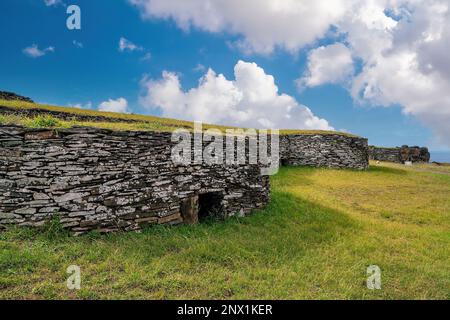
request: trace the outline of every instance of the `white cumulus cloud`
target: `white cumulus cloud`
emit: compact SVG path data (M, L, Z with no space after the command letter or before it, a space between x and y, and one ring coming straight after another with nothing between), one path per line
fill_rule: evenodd
M46 48L42 49L39 49L38 45L34 44L32 44L32 45L23 49L23 53L29 57L34 58L42 57L43 56L50 52L54 52L55 51L54 47L50 46Z
M370 12L365 15L361 13L343 23L342 28L348 35L347 40L355 56L363 61L363 69L354 79L351 91L353 97L358 102L387 107L397 105L402 106L403 112L414 116L434 131L435 135L441 143L450 145L450 71L448 55L450 48L450 0L426 0L422 1L408 0L400 0L391 4L382 2L373 1L360 8L358 12ZM386 16L390 10L396 19Z
M127 0L136 6L144 19L170 19L186 32L193 28L213 33L228 33L237 37L237 45L246 51L267 54L278 48L293 53L305 48L310 48L308 64L300 82L304 86L314 86L326 83L344 84L358 103L387 107L400 105L405 113L413 115L432 129L440 140L450 146L450 65L448 56L450 51L450 0L279 0ZM318 48L318 40L333 37L336 44ZM213 74L203 79L208 85L221 77ZM351 66L350 57L358 63L358 68ZM273 117L263 117L271 122Z
M338 43L327 46L322 46L309 52L307 70L302 78L298 80L298 85L301 87L312 87L321 85L327 83L345 83L349 81L354 71L352 56L351 52L344 44Z
M126 99L121 97L115 100L114 99L110 99L101 103L98 108L99 111L115 112L122 113L128 113L128 103Z
M331 25L339 21L354 0L317 0L313 1L305 0L200 0L128 0L139 9L143 18L147 19L158 18L168 18L174 20L179 27L187 31L192 27L209 32L228 32L243 36L238 45L248 51L268 53L279 47L292 51L296 51L305 45L325 35Z
M141 81L144 90L144 94L140 99L141 104L148 108L157 108L162 112L163 116L188 120L194 120L217 124L236 125L244 127L263 128L314 129L333 130L327 121L314 115L310 109L300 104L291 96L279 92L273 76L266 74L264 70L255 64L239 61L235 66L234 70L235 80L227 80L223 74L217 74L210 68L200 80L198 86L189 90L183 90L179 80L179 76L175 73L164 71L161 79L156 80L145 78Z

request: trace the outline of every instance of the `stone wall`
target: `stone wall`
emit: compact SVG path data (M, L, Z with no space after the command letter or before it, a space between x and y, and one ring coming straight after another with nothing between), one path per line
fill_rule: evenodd
M138 230L147 225L162 224L195 223L205 215L214 212L223 216L244 215L257 208L262 208L269 202L269 177L262 176L258 165L227 166L223 165L193 165L189 166L175 165L171 160L171 151L174 144L169 133L141 132L122 132L80 127L55 131L51 130L31 130L16 126L0 126L0 226L15 224L23 226L40 226L53 217L58 216L63 226L77 235L92 230L107 232L119 230Z
M403 163L407 161L418 162L423 162L428 163L430 160L430 153L426 147L417 147L419 146L410 147L405 145L405 146L394 148L384 148L380 147L370 146L369 151L369 156L371 160L385 161L399 163Z
M280 155L282 164L292 166L305 166L354 169L362 170L367 169L369 165L368 146L368 141L364 138L334 134L324 134L320 135L285 135L280 138Z
M387 161L387 162L402 163L400 156L399 148L383 148L370 146L369 149L369 156L370 160Z

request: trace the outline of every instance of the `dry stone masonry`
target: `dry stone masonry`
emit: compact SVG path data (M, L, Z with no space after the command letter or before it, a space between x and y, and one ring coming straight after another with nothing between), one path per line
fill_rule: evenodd
M155 224L195 223L208 215L215 214L225 217L249 214L253 209L262 208L269 202L269 176L262 176L259 165L228 166L224 165L192 165L188 166L174 165L171 159L172 142L170 133L142 132L123 132L81 127L62 130L32 130L12 126L0 128L0 226L15 224L23 226L40 226L53 217L58 216L63 226L78 235L94 229L102 232L139 230L144 226Z
M369 151L369 156L371 160L385 161L399 163L405 163L406 161L417 162L423 162L428 163L430 160L430 153L426 147L420 147L416 146L412 147L405 145L404 146L395 148L386 148L380 147L370 146Z
M299 134L282 136L280 140L280 153L282 165L299 166L329 167L332 168L345 168L363 170L367 169L369 165L368 148L368 143L367 139L353 136L348 136L336 134L301 135Z

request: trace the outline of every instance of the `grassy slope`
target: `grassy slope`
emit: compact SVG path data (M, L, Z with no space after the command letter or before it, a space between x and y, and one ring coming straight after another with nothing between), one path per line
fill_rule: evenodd
M97 127L114 130L145 131L157 131L170 132L181 127L182 128L193 129L193 122L144 115L128 114L108 112L102 112L94 110L90 110L55 106L38 104L19 101L12 101L0 100L0 106L4 106L10 108L15 109L19 112L24 109L39 109L72 114L74 117L74 121L67 121L57 120L53 127L60 128L67 128L76 125ZM0 111L0 124L18 124L29 127L41 127L40 122L20 115L15 116L7 115L1 115ZM100 122L78 121L75 117L82 116L98 116L126 120L133 120L137 123L121 123L104 121ZM355 136L351 134L341 132L317 130L281 130L280 132L284 134L336 134L348 136ZM204 129L216 128L222 130L236 127L203 124Z
M78 238L69 238L62 235L38 234L29 230L10 230L0 235L0 298L255 298L315 298L356 298L360 299L395 298L450 298L450 168L441 168L439 173L432 172L435 167L425 166L411 168L392 164L372 165L368 172L304 168L284 168L273 179L273 201L267 209L246 218L217 223L169 228L160 227L146 230L141 234L120 234L108 236L91 235ZM373 292L365 288L366 267L372 263L382 268L382 290ZM76 293L65 288L66 268L72 264L80 265L82 274L82 289Z

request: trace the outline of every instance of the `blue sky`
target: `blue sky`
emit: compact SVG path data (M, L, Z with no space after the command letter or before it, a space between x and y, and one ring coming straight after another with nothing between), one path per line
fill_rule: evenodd
M123 97L128 103L128 110L137 113L162 115L161 109L141 105L139 97L143 95L141 81L146 74L148 79L160 79L164 70L176 72L184 90L198 86L199 78L203 76L208 68L212 68L217 74L222 73L228 79L234 79L233 69L239 60L256 63L267 74L273 76L280 92L290 95L298 102L309 107L316 116L327 120L331 126L339 130L343 129L368 138L370 144L387 146L412 145L430 145L435 149L447 149L441 144L435 143L432 132L414 116L403 114L401 106L379 107L356 103L345 86L338 84L325 84L299 90L295 81L306 69L310 46L306 46L293 53L278 47L271 53L247 52L229 44L239 39L240 35L224 32L208 32L195 27L185 31L171 19L143 19L137 9L124 0L83 0L66 2L79 5L82 11L82 30L70 30L66 29L66 7L62 5L45 6L44 0L1 0L0 8L3 17L0 21L2 45L0 52L0 90L6 90L32 97L35 101L58 105L88 105L94 109L104 101ZM34 44L41 50L53 46L54 51L47 51L42 57L32 58L22 51ZM120 52L119 41L123 37L142 48L138 50ZM325 45L336 40L324 37L314 46ZM74 41L82 44L82 48L75 45ZM148 59L143 59L147 54L152 56ZM198 69L199 64L206 69Z

